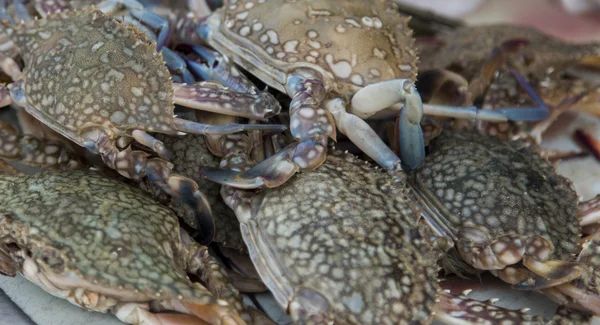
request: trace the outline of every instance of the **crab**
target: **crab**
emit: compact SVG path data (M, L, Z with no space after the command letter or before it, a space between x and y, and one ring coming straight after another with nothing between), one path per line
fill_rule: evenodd
M80 307L99 312L113 312L121 321L131 324L246 324L240 313L245 314L238 292L231 285L217 262L208 253L208 248L194 242L179 226L176 216L167 208L155 202L142 191L99 173L81 169L70 171L49 171L27 176L0 176L0 187L3 194L0 200L0 273L13 277L17 272L52 295L63 298ZM208 289L197 283L192 283L185 273L195 274L207 284ZM177 311L186 315L161 313L164 309Z
M570 44L547 35L531 28L501 25L487 25L462 27L450 32L440 33L437 37L439 47L420 58L419 68L422 72L420 84L435 85L443 91L421 91L431 100L457 106L469 105L471 100L482 97L482 109L493 110L508 105L526 106L531 104L530 94L518 90L518 84L512 74L517 73L527 80L541 101L551 109L549 118L539 122L526 124L478 122L479 130L493 133L510 139L527 135L540 144L542 133L566 110L576 110L600 115L599 94L594 72L597 68L597 59L600 43ZM466 80L473 79L481 81L478 85L468 85ZM423 46L428 47L428 41Z
M284 125L233 124L216 126L201 124L173 117L174 102L183 101L186 106L200 105L212 111L218 105L226 108L219 113L236 114L237 107L250 99L262 102L262 97L238 93L228 88L212 83L202 83L191 85L173 85L161 56L155 51L153 43L133 27L123 24L96 10L84 10L76 12L63 12L19 26L12 26L3 21L0 31L7 33L19 47L25 62L25 69L16 81L9 85L10 97L1 98L5 102L11 100L47 126L79 145L99 154L107 165L126 177L137 179L147 176L169 194L187 203L197 212L197 223L203 243L212 240L214 229L210 208L205 196L197 190L197 184L191 179L171 173L171 164L166 160L170 155L162 143L146 132L155 132L176 135L188 133L203 134L225 134L255 129L284 130ZM119 149L116 144L118 139L129 137L156 152L160 157L148 159L146 152ZM241 109L254 110L257 106L252 104ZM196 96L181 98L191 93ZM214 98L221 99L215 106Z
M423 215L436 236L443 238L449 253L445 265L456 274L474 267L478 270L488 270L508 283L515 284L533 278L544 278L545 286L554 286L566 283L579 277L583 270L572 259L580 248L579 241L581 230L578 214L578 197L567 179L557 174L553 166L536 151L534 146L519 141L502 141L494 137L476 132L462 130L450 132L445 131L431 143L431 151L422 167L411 173L409 180L424 211Z
M517 311L511 311L438 290L436 261L439 257L438 251L432 250L421 233L418 223L419 212L407 188L402 184L393 181L389 175L348 153L333 151L328 154L322 167L311 173L298 174L283 186L254 192L224 187L221 192L226 202L235 212L241 224L242 235L246 243L256 270L279 304L297 324L329 324L333 322L348 324L429 324L434 318L448 324L474 324L505 320L520 324L539 324L542 319ZM239 171L252 166L248 159L239 160L227 154L223 161ZM232 154L236 143L226 142L221 145ZM243 158L248 152L238 151L238 158Z
M417 74L417 53L411 31L407 26L408 17L400 15L397 5L389 1L304 0L291 2L282 0L246 1L225 1L223 6L201 23L198 28L201 38L217 51L263 81L269 86L290 96L290 130L297 142L282 150L273 157L242 173L208 168L202 169L205 176L219 183L240 188L275 187L284 183L299 170L314 170L325 160L328 138L336 139L336 129L345 134L362 150L381 166L395 173L402 169L402 165L411 168L421 165L424 154L423 140L419 124L424 113L420 97L413 84ZM399 112L402 162L379 138L363 119L351 113L355 113L365 117L403 101L405 107ZM449 114L471 118L482 116L475 109L444 109ZM487 118L503 120L521 118L522 111L514 115L508 112L490 112ZM535 114L534 119L545 118L545 112ZM269 19L275 15L281 19Z

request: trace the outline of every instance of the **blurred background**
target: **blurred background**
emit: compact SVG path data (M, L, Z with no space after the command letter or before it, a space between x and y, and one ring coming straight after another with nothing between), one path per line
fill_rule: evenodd
M470 0L393 0L397 3L431 11L439 15L462 20L469 24L489 24L506 23L534 27L546 33L565 40L575 42L600 41L600 0Z

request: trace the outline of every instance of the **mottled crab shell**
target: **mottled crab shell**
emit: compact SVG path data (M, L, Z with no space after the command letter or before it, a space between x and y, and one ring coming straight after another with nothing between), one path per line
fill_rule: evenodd
M557 174L554 167L536 151L525 143L514 141L502 141L492 136L470 131L444 131L439 137L433 140L429 153L423 165L413 173L414 183L429 200L444 218L443 222L456 234L464 227L476 227L485 231L492 239L511 234L527 236L542 236L555 246L550 259L570 260L580 247L578 243L581 231L577 217L578 207L578 198L569 180Z
M98 292L121 301L145 301L179 299L194 303L216 303L217 299L194 288L184 270L180 232L177 218L169 209L155 202L142 191L99 173L82 170L45 172L29 176L0 176L0 243L5 244L13 243L25 251L43 274L55 284L60 282L63 289L79 287Z
M430 248L418 230L417 222L419 214L405 187L392 181L389 175L349 154L335 152L329 154L321 167L309 173L301 173L289 182L275 189L267 189L250 223L241 225L246 242L252 237L255 241L259 233L267 238L265 245L254 243L249 245L250 254L259 273L279 303L291 313L292 318L308 324L327 324L331 322L343 324L402 324L429 323L436 304L437 288L437 268L435 258L430 258ZM262 259L272 257L276 265L264 266Z
M415 81L417 70L416 64L418 59L411 30L407 25L409 17L401 16L397 5L387 0L360 1L352 0L300 0L296 1L274 0L230 0L209 19L209 26L219 26L211 41L218 50L232 57L235 61L273 87L285 92L284 88L289 72L299 68L309 68L319 71L326 78L325 82L328 87L336 87L340 92L349 94L366 85L392 79L405 78Z
M119 22L97 10L85 10L57 13L25 25L9 26L4 22L0 27L0 31L7 33L20 49L25 63L25 68L22 78L22 93L27 103L26 110L36 118L76 143L83 145L78 135L84 127L99 126L113 132L113 136L128 135L135 129L174 134L176 129L172 126L174 108L172 85L169 72L160 54L156 52L155 46L143 33L128 25Z

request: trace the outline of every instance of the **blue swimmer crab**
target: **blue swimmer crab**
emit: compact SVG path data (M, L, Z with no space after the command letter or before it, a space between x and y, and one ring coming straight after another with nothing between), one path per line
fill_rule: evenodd
M350 154L335 151L329 153L321 167L313 172L299 174L280 187L253 192L224 187L221 191L226 202L235 212L241 224L241 230L252 260L265 285L270 289L279 304L297 324L429 324L434 318L449 324L479 324L483 322L508 321L518 324L540 324L542 319L516 311L508 311L488 304L441 292L437 284L437 268L438 251L432 250L420 231L418 221L419 212L407 188L402 184L392 181L389 175Z
M578 217L578 198L569 180L557 174L553 166L537 152L535 147L525 142L515 141L502 141L492 136L464 130L451 132L445 131L431 143L430 153L422 166L411 174L409 180L423 209L425 219L436 235L444 238L449 255L445 265L457 274L472 267L479 270L489 270L508 283L516 284L529 279L543 278L545 287L569 282L579 277L583 271L573 259L580 249L581 226Z
M185 324L247 324L243 317L251 323L253 315L244 309L238 292L230 283L217 262L208 253L208 249L192 240L179 226L176 216L167 208L157 203L140 190L96 172L81 170L66 171L45 171L39 174L24 176L0 175L0 273L13 277L18 272L52 295L66 299L76 305L93 311L114 313L121 321L130 324L174 325ZM191 282L186 273L197 275L207 285L208 289L197 283ZM164 310L176 311L184 314L167 314Z
M285 126L251 124L205 125L177 118L173 115L174 103L180 97L174 94L174 89L185 93L184 88L195 94L205 90L193 100L182 99L186 105L202 109L203 103L212 111L215 105L225 107L224 113L236 115L239 105L256 96L238 93L215 83L174 86L161 55L156 52L155 44L135 28L119 22L97 10L84 10L75 12L62 12L14 27L4 20L0 26L0 32L6 33L19 48L25 63L25 69L12 84L8 84L9 95L2 98L4 103L12 101L50 128L79 145L99 154L107 165L126 177L137 179L146 176L166 192L191 206L197 213L197 222L202 242L208 242L213 238L214 226L209 204L193 180L171 173L172 165L166 160L170 155L162 143L146 132L155 132L177 135L188 133L207 134L225 134L254 129L283 130ZM161 158L149 158L147 153L127 148L121 151L116 142L124 138L132 138L156 152ZM240 109L254 109L254 105L240 107Z
M307 0L295 1L273 0L224 1L224 5L205 20L198 28L201 38L216 50L270 86L290 96L290 132L298 142L285 148L269 159L244 172L220 170L205 168L202 172L213 181L239 188L275 187L282 184L298 171L315 169L325 161L328 138L336 139L336 130L341 131L364 152L381 166L396 173L401 170L402 165L413 168L421 164L424 156L424 146L420 122L424 113L420 96L413 84L417 74L417 52L411 30L407 25L408 17L400 15L397 5L390 1ZM381 140L361 117L366 117L403 101L404 106L399 115L400 159ZM530 118L535 120L545 118L547 112L533 108L533 112L521 110L514 114L508 110L501 112L482 112L472 109L440 109L432 112L439 115L441 111L453 116L499 120ZM346 106L352 114L346 113Z

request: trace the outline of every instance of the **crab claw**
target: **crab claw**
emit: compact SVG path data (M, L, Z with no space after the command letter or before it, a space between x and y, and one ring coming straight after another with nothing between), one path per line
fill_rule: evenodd
M266 160L242 173L207 167L201 167L201 173L210 180L218 183L236 188L247 189L251 189L265 186L270 188L277 187L283 184L296 173L299 169L313 169L318 167L324 161L326 149L326 139L313 138L294 144L288 146ZM304 159L306 157L315 159Z
M582 268L577 263L573 263L562 261L541 261L529 256L523 256L523 265L525 266L530 270L541 276L541 278L529 279L513 285L513 288L523 290L538 290L551 287L572 281L580 276L582 272Z

